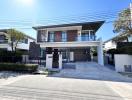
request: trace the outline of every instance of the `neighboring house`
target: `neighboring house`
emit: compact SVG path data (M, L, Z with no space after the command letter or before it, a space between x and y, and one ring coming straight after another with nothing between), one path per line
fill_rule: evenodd
M7 34L7 30L9 29L1 29L0 32L0 49L2 49L10 51L12 50L11 47L10 43L11 43L9 39L8 40L9 35ZM30 49L29 48L30 42L37 41L35 39L27 35L25 35L25 39L24 39L20 42L19 43L18 42L17 49L26 51Z
M59 53L58 52L62 54L62 59L64 62L85 61L91 61L91 57L90 48L93 47L97 47L98 49L98 63L102 65L104 64L103 61L103 56L102 41L98 39L97 40L96 33L100 27L101 27L104 22L105 21L99 21L97 22L89 22L81 23L65 24L59 25L43 26L33 27L37 32L37 44L40 44L41 50L41 56L45 58L46 58L47 54L53 54L53 64L55 60L58 59L55 55ZM47 61L46 63L48 63Z
M107 51L111 49L116 49L117 45L115 41L113 41L113 37L112 39L110 39L104 42L104 50Z
M115 65L115 57L113 56L115 56L114 52L116 51L111 49L118 49L122 47L128 46L132 46L132 35L128 34L124 34L126 33L122 34L118 34L112 38L106 41L105 41L103 45L104 45L104 50L108 52L105 54L105 63ZM109 51L112 52L113 50L113 53L109 53Z
M132 42L132 35L128 34L119 34L110 39L104 42L104 50L108 51L108 50L112 49L116 49L117 47L117 43L120 42Z

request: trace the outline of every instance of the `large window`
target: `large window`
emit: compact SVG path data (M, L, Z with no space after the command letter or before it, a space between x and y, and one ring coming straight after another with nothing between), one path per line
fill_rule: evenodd
M95 34L93 30L91 30L90 33L90 40L95 40Z
M62 42L66 42L67 40L67 34L64 30L62 33Z
M82 33L82 41L92 41L90 40L94 41L95 39L95 32L92 30L83 30Z
M37 41L40 42L46 42L47 40L47 31L45 30L39 30L37 36Z
M2 43L6 41L6 39L5 35L0 35L0 43Z
M49 35L49 42L54 42L54 32L50 32Z

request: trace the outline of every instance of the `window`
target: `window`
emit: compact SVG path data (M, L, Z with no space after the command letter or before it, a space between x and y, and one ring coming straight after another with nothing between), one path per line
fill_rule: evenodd
M5 42L6 38L4 35L0 35L0 43L1 43Z
M28 44L28 38L27 38L20 40L19 43L23 43Z
M95 40L95 34L93 30L91 30L90 33L90 38L91 40Z
M49 42L54 42L54 32L49 32Z
M63 31L62 34L62 42L66 42L67 40L67 33Z

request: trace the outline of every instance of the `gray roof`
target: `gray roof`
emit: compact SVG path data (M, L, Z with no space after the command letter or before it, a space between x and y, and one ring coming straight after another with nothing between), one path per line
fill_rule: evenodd
M0 32L8 33L6 32L10 29L0 29ZM25 36L33 40L37 40L36 39L28 35L24 34Z
M122 33L118 34L115 36L105 41L104 43L106 43L112 40L114 40L114 39L123 35L129 35L127 33L123 33L121 34Z
M98 30L102 25L105 21L98 21L94 22L89 22L77 23L63 24L55 25L41 26L37 26L32 28L36 30L41 29L49 28L62 27L75 26L87 26L94 25L95 26L95 30Z

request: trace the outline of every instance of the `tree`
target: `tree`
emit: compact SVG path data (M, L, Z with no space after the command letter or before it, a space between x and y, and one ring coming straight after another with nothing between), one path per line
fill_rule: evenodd
M126 38L126 35L128 36L128 35L132 34L132 29L131 16L131 12L130 8L128 8L119 13L117 20L114 22L114 32L116 33L125 34L125 35L121 35L120 38L119 36L117 40L120 40Z
M8 35L9 33L9 37L8 37L11 42L11 45L12 51L16 51L17 46L20 41L24 39L24 33L21 32L14 29L9 29L7 32Z

